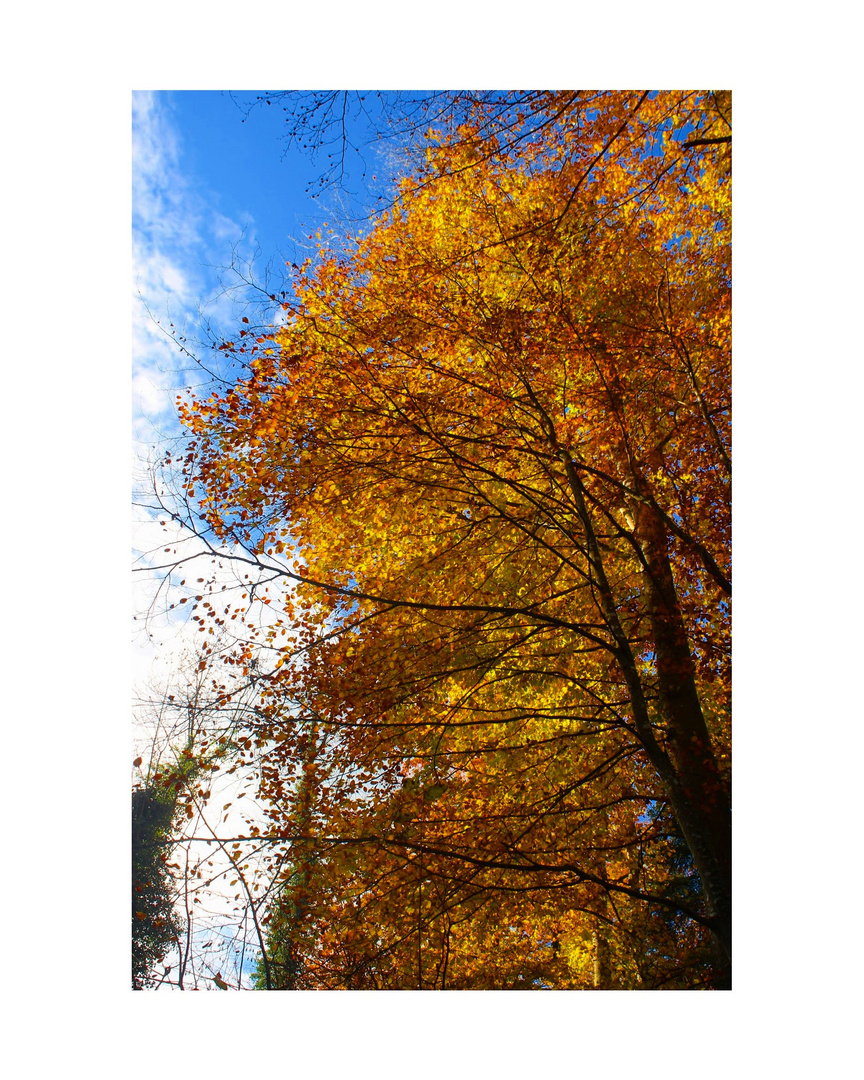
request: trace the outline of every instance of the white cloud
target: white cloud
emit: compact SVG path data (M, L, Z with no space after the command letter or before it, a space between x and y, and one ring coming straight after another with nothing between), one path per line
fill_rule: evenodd
M171 334L194 341L199 331L203 309L211 325L229 320L233 312L230 299L224 297L214 266L230 263L233 249L242 243L244 227L217 210L208 200L208 192L182 171L182 141L171 114L170 99L163 94L137 91L133 96L133 392L134 437L143 454L161 435L176 434L175 396L178 389L190 383L194 362L179 350Z
M233 250L242 243L243 227L217 210L208 200L208 192L183 170L181 136L174 121L169 96L160 93L139 92L133 93L133 276L132 374L134 463L138 477L146 476L147 465L159 457L165 442L182 434L176 415L176 392L202 380L193 360L179 349L175 338L186 338L192 352L205 312L208 323L216 329L237 317L230 298L225 294L212 267L230 263ZM135 603L139 614L146 610L162 584L159 570L136 576ZM153 548L153 515L137 514L132 542L139 552ZM144 645L134 650L135 681L145 676L157 653L149 639ZM176 625L152 619L167 643L176 637Z

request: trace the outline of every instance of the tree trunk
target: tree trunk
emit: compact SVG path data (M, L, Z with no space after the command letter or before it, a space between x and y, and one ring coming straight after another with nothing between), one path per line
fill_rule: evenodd
M694 661L690 651L686 628L677 597L668 551L668 537L662 522L648 505L638 504L635 534L647 563L644 574L649 615L653 631L661 713L666 725L667 748L677 782L667 787L672 808L690 848L716 925L713 929L727 957L731 957L731 810L729 796L715 757L696 686Z
M593 989L610 989L609 962L609 951L604 929L599 920L595 920L594 930L592 935L594 958Z

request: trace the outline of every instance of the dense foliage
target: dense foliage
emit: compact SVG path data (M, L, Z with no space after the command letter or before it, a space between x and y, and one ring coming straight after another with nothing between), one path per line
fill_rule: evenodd
M132 985L135 990L145 989L152 984L157 974L157 968L176 941L181 928L175 909L176 888L168 863L169 843L176 799L171 791L157 785L132 790Z
M708 988L729 986L731 954L730 693L730 100L726 93L538 93L480 98L427 136L425 156L367 236L350 234L296 270L279 328L256 336L243 327L223 349L248 364L246 378L181 405L191 442L182 470L222 556L254 569L257 582L240 607L221 609L201 586L202 624L242 626L252 603L267 609L267 621L217 660L257 680L262 700L246 731L258 751L280 897L269 912L269 960L260 983L274 988Z

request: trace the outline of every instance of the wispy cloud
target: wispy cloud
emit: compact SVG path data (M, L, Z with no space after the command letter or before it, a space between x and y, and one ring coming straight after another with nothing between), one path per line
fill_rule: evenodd
M216 209L214 196L184 172L181 135L173 119L170 99L166 94L140 92L133 94L133 434L138 486L149 487L146 478L150 462L160 457L166 441L181 434L176 413L176 392L202 379L192 359L180 352L171 332L192 342L198 335L204 309L210 326L228 321L232 308L213 267L227 262L243 234L243 228ZM135 547L139 553L159 549L165 537L157 521L160 513L141 499L136 511ZM139 616L154 609L154 598L161 596L162 574L157 570L136 580L136 597ZM148 619L148 626L160 625L160 635L171 652L181 648L188 635L175 619ZM137 679L144 678L157 653L155 643L141 639L134 655Z
M140 92L133 94L133 395L134 435L141 455L167 435L176 434L175 397L177 390L191 382L192 361L178 350L169 332L193 339L201 322L201 311L206 308L208 322L230 315L230 301L218 302L222 291L215 267L230 260L232 250L242 239L245 227L217 210L210 193L183 171L181 136L173 120L169 97L160 93Z

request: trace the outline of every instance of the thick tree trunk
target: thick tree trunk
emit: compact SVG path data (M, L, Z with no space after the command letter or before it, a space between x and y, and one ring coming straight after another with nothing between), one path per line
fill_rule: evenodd
M542 418L552 449L563 463L577 512L584 529L591 576L597 588L600 609L617 646L618 661L630 693L634 725L647 756L657 770L696 865L707 904L716 946L725 959L721 983L728 986L732 945L731 860L731 802L716 761L695 683L695 667L688 643L686 628L678 601L668 553L668 538L665 526L647 502L640 500L634 507L635 537L643 552L648 610L653 630L661 707L667 730L668 750L659 744L650 718L645 694L628 639L623 631L577 468L569 454L561 451L552 421L528 386L528 391ZM640 494L649 494L646 482L637 472L633 478Z
M675 587L668 552L667 532L657 515L642 502L637 509L635 534L645 558L646 598L653 631L661 713L666 727L668 755L674 768L676 781L668 792L673 809L693 855L715 922L714 931L727 956L731 956L731 811L729 796L715 756L696 687L694 663Z

